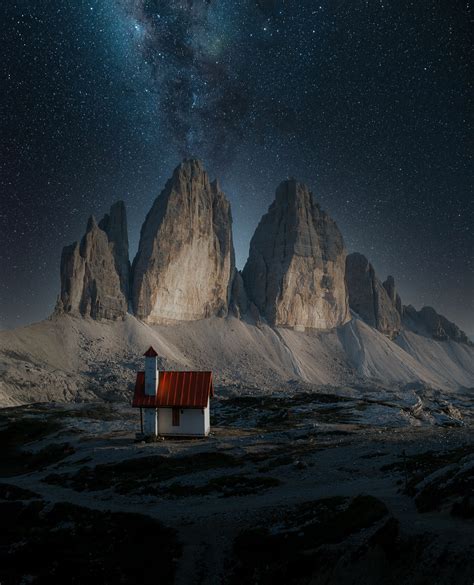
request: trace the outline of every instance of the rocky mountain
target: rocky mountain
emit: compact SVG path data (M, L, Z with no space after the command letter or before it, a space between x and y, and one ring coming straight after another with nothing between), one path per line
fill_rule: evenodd
M311 193L306 186L293 180L286 180L277 188L275 200L261 220L251 241L249 257L242 274L248 297L271 325L296 328L330 329L346 322L349 317L346 288L344 278L346 253L341 233L336 224L314 201Z
M434 308L426 306L418 311L411 305L403 306L403 322L405 326L415 332L431 337L436 340L445 341L449 339L461 343L471 344L471 342L466 334L454 323L450 321L444 316L437 313Z
M153 205L142 227L139 249L131 269L130 265L126 210L121 200L110 207L110 211L97 223L91 216L83 239L63 248L61 260L61 289L55 313L113 320L124 317L129 311L148 324L168 324L230 314L260 326L264 321L270 325L297 329L331 329L347 322L350 318L349 307L369 325L393 339L405 328L433 339L469 343L466 333L429 306L417 311L413 306L403 307L392 276L381 282L367 258L357 252L346 256L343 240L335 222L314 202L308 187L292 179L282 182L277 189L275 200L261 220L251 241L249 258L242 272L235 270L230 204L216 181L211 182L200 161L191 159L180 164Z
M128 300L130 292L130 274L131 270L129 258L129 249L127 219L125 205L123 201L119 201L111 206L109 214L105 214L103 218L99 223L99 227L106 232L112 251L114 258L116 271L119 275L121 290Z
M234 315L239 318L246 314L249 307L249 303L248 298L243 280L242 275L240 271L235 271L235 273L232 285L231 292L230 307Z
M382 285L376 275L373 267L365 256L359 253L351 253L346 260L346 281L350 308L355 312L368 324L392 338L400 333L401 325L401 299L396 293L394 279L390 275Z
M86 232L80 243L75 242L62 250L60 273L61 281L61 291L55 312L65 312L75 315L88 316L94 319L115 319L125 316L127 312L128 264L128 240L124 205L119 203L112 206L110 214L104 217L99 226L92 215L89 219Z
M395 280L393 276L389 275L383 283L383 285L388 295L390 300L395 307L400 316L402 314L402 303L400 295L396 291Z
M132 288L132 298L135 315L146 322L154 324L197 320L215 315L225 316L228 310L231 286L234 275L234 252L232 238L232 222L230 204L216 181L211 182L201 163L196 160L186 160L175 169L172 177L154 203L142 227L138 253L133 263Z
M136 368L140 367L143 351L152 344L160 354L160 368L212 370L220 387L272 392L278 387L313 389L317 387L373 384L393 390L424 387L468 392L474 385L474 347L458 327L431 308L403 307L392 276L381 283L368 259L357 253L347 256L341 235L334 221L315 203L307 187L293 180L283 182L276 191L276 198L260 222L251 241L249 258L242 273L235 269L230 204L216 182L211 182L200 161L188 160L179 165L150 210L142 228L138 253L130 270L125 205L117 202L98 224L91 216L82 240L64 248L61 260L61 291L55 313L48 320L11 331L0 332L0 406L47 400L129 399Z

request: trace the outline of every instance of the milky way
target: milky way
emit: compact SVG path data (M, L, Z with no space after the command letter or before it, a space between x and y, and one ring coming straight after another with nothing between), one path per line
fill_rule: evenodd
M59 286L58 270L61 247L81 237L89 213L101 216L116 199L124 199L128 208L132 249L136 250L141 222L175 166L184 155L202 158L212 177L217 175L232 204L237 265L242 269L254 229L273 198L277 183L290 175L309 183L316 199L337 220L349 249L367 254L381 277L393 273L405 304L432 305L469 331L474 333L472 172L469 148L469 13L466 2L449 1L341 0L322 1L244 0L94 0L11 1L1 4L3 42L1 115L0 326L13 326L46 316L52 309Z

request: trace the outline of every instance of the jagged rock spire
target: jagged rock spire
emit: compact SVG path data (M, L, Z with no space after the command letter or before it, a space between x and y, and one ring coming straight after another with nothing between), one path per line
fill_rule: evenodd
M80 243L76 242L64 248L62 252L60 272L61 280L61 292L56 311L91 317L95 319L116 319L125 315L127 311L127 284L128 274L124 268L124 286L121 285L120 261L124 267L128 262L128 237L126 233L126 219L121 231L115 229L118 207L112 206L110 216L105 216L98 225L93 215L88 218L86 232Z
M401 301L397 298L394 279L390 275L383 284L376 276L373 266L364 255L356 252L347 256L346 265L346 280L348 291L350 308L360 316L367 323L390 337L394 337L399 333L401 326L401 315L397 305L401 306Z
M346 322L349 314L344 276L346 252L341 234L336 224L314 201L311 193L305 185L291 179L281 183L276 192L276 198L262 218L251 241L249 258L243 271L243 278L250 301L254 303L270 324L298 328L328 329Z
M201 319L215 315L226 316L228 309L231 283L234 275L234 252L232 238L232 222L230 204L216 181L211 183L202 163L195 159L187 159L178 166L162 192L155 201L142 227L138 253L133 264L133 277L132 296L135 315L149 323L164 323L176 321Z

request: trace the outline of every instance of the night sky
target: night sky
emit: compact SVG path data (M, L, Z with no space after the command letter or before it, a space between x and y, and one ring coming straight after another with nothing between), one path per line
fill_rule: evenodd
M470 333L474 332L473 237L472 178L469 137L469 3L452 0L324 0L89 0L9 1L1 3L2 39L0 118L0 329L42 319L52 312L58 291L61 248L82 236L89 213L100 217L116 199L126 200L132 256L137 249L140 225L173 169L185 155L201 158L213 179L216 175L232 204L237 265L243 269L254 228L273 199L276 185L290 175L309 184L317 201L337 220L349 250L366 253L381 278L394 274L404 304L431 305Z

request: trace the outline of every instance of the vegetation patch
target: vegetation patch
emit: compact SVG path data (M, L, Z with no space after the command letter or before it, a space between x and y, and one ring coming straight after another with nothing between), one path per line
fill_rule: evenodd
M278 479L266 476L261 477L257 476L247 476L242 474L240 475L231 475L214 478L202 486L187 485L179 483L175 483L170 486L157 490L149 491L145 488L142 492L146 494L151 493L168 497L176 498L217 494L221 497L230 497L245 496L258 493L277 486L281 483Z
M0 512L2 519L2 530L0 534L0 582L7 584L33 583L41 585L96 583L117 585L117 583L139 584L156 583L165 584L174 582L175 562L181 553L175 532L150 518L136 514L103 512L91 510L65 503L56 504L52 509L46 508L42 502L37 501L32 503L16 502L0 503Z
M40 497L38 494L27 489L22 488L15 485L4 483L0 483L0 500L14 501L15 500L22 500L39 499Z
M119 493L126 494L133 492L142 492L144 485L150 490L155 485L178 476L219 468L229 468L241 465L242 461L226 453L212 452L203 452L180 457L153 456L129 459L117 463L103 464L92 467L83 467L76 472L67 474L50 474L43 480L48 483L60 485L80 491L88 490L92 491L113 488Z
M21 417L19 418L7 418L5 427L0 430L0 443L2 450L6 448L18 448L34 441L37 441L45 437L58 431L62 428L58 422L52 421L46 418L32 417Z
M352 402L352 398L325 393L307 392L302 392L290 395L285 394L266 396L244 395L235 396L219 401L217 410L213 414L213 424L220 425L244 424L248 426L251 420L255 426L273 428L293 426L299 421L309 415L313 417L314 413L310 406L319 405L334 405L334 412L340 412L339 403ZM301 412L293 410L301 407ZM328 411L326 418L330 416Z
M373 497L360 495L352 499L336 497L309 502L285 511L284 515L275 517L272 522L241 532L235 539L231 583L259 583L263 585L277 583L309 583L320 568L322 559L331 565L331 553L321 554L321 547L341 543L349 536L373 525L389 515L386 506L379 500Z
M106 404L98 404L84 405L78 408L55 410L50 416L54 418L70 418L85 419L101 421L109 421L120 420L124 418L124 416L112 406L105 403Z
M265 455L264 463L259 467L259 472L266 472L270 471L279 467L290 465L295 463L294 457L289 454L285 455L279 455L275 457L269 458L268 459L268 455Z
M0 431L0 477L8 477L41 470L65 458L74 453L74 448L67 443L49 445L37 451L26 450L25 445L42 439L62 428L58 423L44 419L23 417L22 418L8 420L6 425Z
M403 456L397 461L382 467L381 471L400 471L404 476L404 489L407 494L414 497L417 508L420 512L431 511L450 504L453 514L464 515L469 513L465 502L462 506L462 501L467 496L474 497L474 468L472 461L474 450L470 444L452 450L438 452L434 451L408 456ZM470 465L467 464L470 458Z

